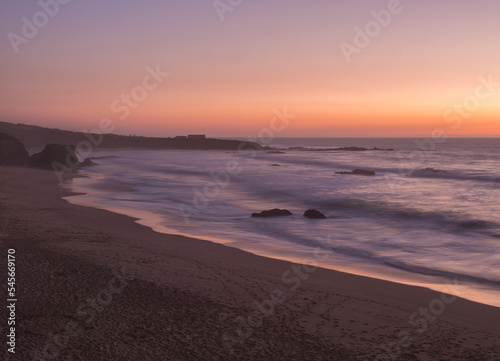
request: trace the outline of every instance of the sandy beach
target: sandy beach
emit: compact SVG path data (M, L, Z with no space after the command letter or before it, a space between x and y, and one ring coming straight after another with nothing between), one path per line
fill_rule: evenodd
M131 218L101 210L72 205L60 198L67 195L58 185L54 172L6 167L0 170L0 222L2 266L0 271L4 301L7 275L6 259L7 249L15 249L17 294L16 354L1 350L7 360L338 360L500 360L500 309L418 287L409 286L261 257L219 244L173 235L160 234L138 224ZM3 310L1 326L5 335L7 313Z

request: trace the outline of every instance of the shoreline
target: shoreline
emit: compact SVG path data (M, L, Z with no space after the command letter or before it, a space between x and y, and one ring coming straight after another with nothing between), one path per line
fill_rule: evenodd
M493 360L500 351L500 340L497 329L500 313L498 308L458 298L453 298L431 290L325 269L299 266L288 262L260 256L215 243L181 236L158 233L129 217L98 209L73 205L60 197L72 195L61 191L53 172L18 168L2 168L0 175L2 214L2 233L9 234L2 242L2 249L15 246L21 256L19 263L20 298L25 301L20 309L24 316L19 325L19 347L30 346L24 352L43 349L50 340L48 334L59 329L71 319L79 305L89 295L97 295L115 271L124 268L136 278L100 315L92 328L84 328L81 334L59 351L63 358L101 355L132 361L139 351L145 351L146 359L193 360L210 355L214 359L267 359L271 353L281 360L304 356L311 359L372 360L396 353L402 359L432 360L439 354L443 359L466 360ZM246 327L252 323L248 317L264 306L269 314L262 316L261 325L244 328L239 320L244 319ZM420 308L441 311L427 318L419 314ZM403 331L412 336L412 343L397 338ZM390 346L396 338L399 347ZM444 310L435 309L442 303Z
M500 308L500 298L495 297L500 295L500 291L495 290L481 291L471 286L466 289L465 282L457 283L445 282L451 280L443 276L432 276L414 273L400 269L385 269L380 265L366 265L362 267L349 266L349 261L342 265L333 265L325 260L320 262L319 258L329 258L327 253L336 251L320 248L324 256L319 256L317 261L314 256L301 257L280 253L278 249L272 251L257 247L252 247L241 242L237 242L238 245L233 245L233 240L188 234L158 224L163 220L160 216L144 211L127 209L127 211L112 207L100 206L93 203L72 199L73 197L86 196L87 193L73 192L68 196L62 198L72 205L98 209L129 217L136 223L146 227L159 234L182 236L192 239L219 244L246 252L256 256L264 257L269 259L320 267L320 268L368 278L396 283L402 285L420 287L438 292L445 292L473 302L494 307Z
M203 235L190 234L161 225L162 217L152 212L129 208L124 208L101 205L92 200L92 194L87 193L89 186L84 186L82 191L82 186L63 184L61 187L72 194L62 197L70 204L98 209L129 217L136 223L147 227L157 233L169 235L183 236L189 238L220 244L259 256L277 260L316 266L326 269L374 279L392 282L403 285L420 287L439 292L446 292L474 302L500 308L500 290L480 289L479 285L487 288L488 284L476 284L462 280L459 284L456 277L453 285L451 277L446 277L442 275L428 275L390 267L378 264L358 264L358 267L352 265L350 261L336 262L331 260L327 261L329 255L334 254L336 250L320 249L320 252L327 254L324 260L317 259L313 256L317 250L301 256L275 248L264 247L260 245L253 245L240 241ZM91 176L77 173L72 178L82 178L93 179Z

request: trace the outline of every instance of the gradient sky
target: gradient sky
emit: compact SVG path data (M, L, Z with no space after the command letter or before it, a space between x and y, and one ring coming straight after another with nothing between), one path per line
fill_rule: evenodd
M429 136L435 128L442 128L448 136L500 136L500 48L498 44L500 4L499 0L401 0L402 12L392 16L391 23L348 63L341 50L340 43L353 44L356 26L362 28L373 19L371 12L387 9L389 1L369 0L350 1L330 0L245 0L220 20L211 0L151 0L135 1L73 0L59 8L59 12L15 53L8 37L9 32L22 36L23 16L30 20L41 8L36 0L3 0L0 6L0 120L77 130L97 128L102 117L109 117L116 126L115 133L166 136L188 133L205 133L211 136L256 136L262 128L268 127L274 108L286 109L297 116L287 128L275 136ZM171 74L123 119L110 109L113 101L142 83L147 67L157 67ZM481 85L479 77L497 79L499 84L492 92L483 91L478 106L466 114L461 125L443 120L443 113L468 99L472 108L476 88Z

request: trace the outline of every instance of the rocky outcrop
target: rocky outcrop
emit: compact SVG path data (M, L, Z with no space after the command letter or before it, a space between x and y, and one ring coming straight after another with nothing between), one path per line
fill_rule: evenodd
M370 176L374 176L376 175L375 171L365 170L360 169L356 169L348 173L347 171L335 172L338 174L348 174L359 175Z
M349 147L341 147L333 149L333 150L340 151L367 151L371 149L360 147L351 146Z
M314 148L296 147L292 147L288 148L288 150L309 151L319 152L330 151L351 151L355 152L374 151L394 151L394 149L392 148L386 149L376 148L378 147L372 148L368 148L352 146L347 147L327 148Z
M432 168L426 168L424 169L423 169L415 171L415 174L418 175L436 174L448 174L448 172L446 171L436 169Z
M66 170L79 168L80 164L75 152L75 147L71 145L50 144L45 147L43 151L35 154L30 157L29 164L30 167L46 169Z
M352 171L352 174L359 175L371 176L375 176L376 175L375 171L365 170L360 169L356 169Z
M92 166L96 166L99 164L94 162L89 158L86 158L84 161L79 164L79 168Z
M4 133L0 133L0 165L7 166L26 166L29 161L29 155L23 144L16 138Z
M304 212L303 216L308 218L311 219L326 219L327 217L322 213L314 209L310 209Z
M270 210L266 210L259 213L254 213L253 212L252 217L274 217L285 216L289 216L293 215L291 212L285 209L274 209Z
M246 141L223 139L201 138L167 138L117 135L108 133L108 128L113 124L100 125L100 129L95 129L92 133L61 130L23 124L13 124L0 121L0 133L8 133L20 139L26 147L43 147L47 144L64 144L77 145L84 141L90 141L96 148L117 149L123 148L144 149L192 149L225 150L244 152L252 152L266 149L261 145L251 141Z

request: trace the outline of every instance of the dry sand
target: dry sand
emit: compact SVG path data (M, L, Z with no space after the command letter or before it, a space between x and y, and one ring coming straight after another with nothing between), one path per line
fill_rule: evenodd
M6 257L8 248L15 248L17 257L18 316L16 355L1 351L10 360L231 360L500 360L500 309L448 296L429 290L329 270L305 268L286 262L262 257L214 243L178 236L158 234L127 217L101 210L71 205L60 197L66 194L58 187L53 172L16 168L0 168L0 233L9 235L0 240L2 299L6 299ZM6 310L4 306L1 316L2 335L6 333Z

